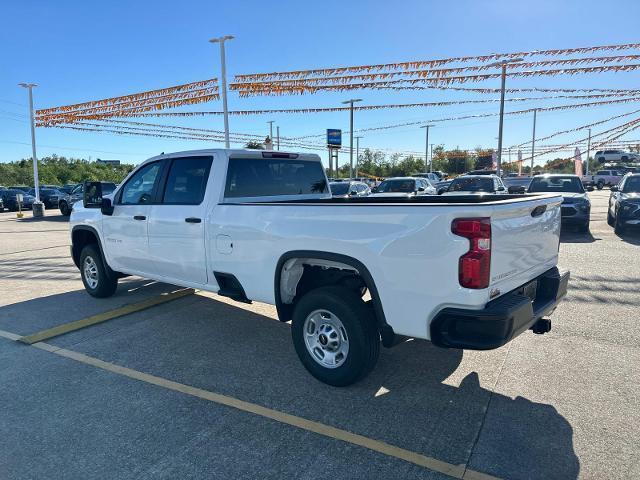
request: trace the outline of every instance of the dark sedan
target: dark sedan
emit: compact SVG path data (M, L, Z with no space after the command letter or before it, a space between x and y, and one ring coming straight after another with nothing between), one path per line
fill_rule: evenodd
M4 207L8 208L11 211L19 211L18 199L18 195L22 195L22 199L21 206L22 209L31 209L32 205L36 198L26 193L21 190L11 189L0 191L4 203Z
M58 207L58 202L64 195L63 193L55 189L44 187L46 188L40 188L39 191L40 201L44 203L45 208L50 209ZM35 197L35 189L31 189L28 194Z
M607 219L609 225L614 227L615 233L620 234L624 232L627 227L640 225L640 174L627 174L617 186L612 186L611 189Z
M591 204L580 178L575 175L552 174L534 176L528 188L528 193L558 193L562 195L563 199L561 210L561 219L563 224L572 225L576 227L583 232L588 232L590 224L590 212Z

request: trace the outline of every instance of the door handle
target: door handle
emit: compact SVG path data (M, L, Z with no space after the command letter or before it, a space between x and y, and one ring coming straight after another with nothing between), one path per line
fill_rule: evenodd
M201 223L201 219L199 218L191 217L187 217L186 219L185 217L185 222L190 223Z
M141 215L137 215L133 217L134 220L138 220L143 221L141 220L146 220L146 216Z

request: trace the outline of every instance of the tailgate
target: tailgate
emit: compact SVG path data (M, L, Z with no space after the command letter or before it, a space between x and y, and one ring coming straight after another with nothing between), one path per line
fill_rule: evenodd
M491 299L519 287L557 265L561 222L560 205L563 197L545 195L538 199L496 206L491 218L492 241L490 293Z

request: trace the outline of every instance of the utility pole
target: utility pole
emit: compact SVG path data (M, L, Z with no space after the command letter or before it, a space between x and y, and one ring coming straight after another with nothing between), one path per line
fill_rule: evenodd
M425 128L426 132L425 147L425 173L427 173L428 152L429 144L429 129L434 125L424 125L419 128ZM432 171L432 168L430 168L430 171Z
M32 140L32 156L34 179L34 186L36 201L40 206L39 184L38 167L37 161L35 131L35 126L33 102L33 95L32 91L33 87L37 87L38 85L34 83L20 83L19 86L28 89L29 106L30 114L31 142ZM41 209L37 212L35 208L33 211L34 216L42 216L43 213Z
M356 141L356 160L355 173L355 177L358 177L359 156L359 140L364 137L360 136L357 136L355 137Z
M269 137L273 145L274 136L273 138L273 125L274 121L267 121L267 122L269 125Z
M225 148L230 149L229 132L229 126L228 111L227 96L226 67L225 50L224 45L225 41L235 38L229 34L224 36L211 39L208 42L215 43L220 43L221 74L222 90L225 138Z
M354 125L353 127L354 119L354 103L362 101L362 99L351 99L341 103L350 105L350 159L349 178L353 178L353 135Z
M533 176L534 159L535 151L536 128L536 119L537 109L534 109L533 124L532 142L531 157L531 169L530 176Z
M590 153L591 135L591 128L589 128L588 131L588 138L587 153L586 170L586 174L588 177L589 173L589 157Z
M506 79L506 68L508 63L514 63L521 62L523 58L515 58L517 59L504 60L487 65L487 67L497 66L501 66L501 90L500 105L499 128L498 145L497 160L496 164L497 164L496 172L499 177L501 174L501 164L503 132L504 103Z
M280 127L278 126L276 127L277 135L277 149L279 152L280 148Z

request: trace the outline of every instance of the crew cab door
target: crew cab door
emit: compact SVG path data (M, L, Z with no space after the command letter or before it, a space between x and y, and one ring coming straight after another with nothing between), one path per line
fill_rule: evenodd
M160 177L162 162L156 161L144 165L134 173L117 193L114 199L114 209L112 215L103 215L102 226L106 254L109 265L115 270L127 273L154 274L153 267L149 259L147 226L152 202L156 193Z
M189 283L206 284L208 279L205 243L205 223L208 205L205 195L212 165L212 156L188 156L167 159L156 201L150 208L148 224L149 254L157 274L170 280L175 280Z

